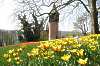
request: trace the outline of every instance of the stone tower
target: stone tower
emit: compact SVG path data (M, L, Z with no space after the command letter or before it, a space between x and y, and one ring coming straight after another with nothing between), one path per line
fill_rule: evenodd
M49 13L49 40L58 38L58 29L59 17L59 11L58 13L55 3L53 6L53 10L52 8L50 15Z

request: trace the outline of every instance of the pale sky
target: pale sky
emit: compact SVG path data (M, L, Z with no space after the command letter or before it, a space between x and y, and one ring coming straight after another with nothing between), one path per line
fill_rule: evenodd
M16 22L15 24L13 17L14 19L14 13L13 15L14 11L15 6L16 6L14 1L12 0L0 0L0 29L11 30L17 29L16 28Z
M3 1L0 0L0 29L11 30L17 29L17 23L13 20L14 16L14 13L13 15L14 12L15 7L16 9L16 5L14 0L1 0ZM60 15L60 21L59 26L59 30L64 31L70 31L74 30L73 27L73 22L72 24L73 20L75 20L73 17L72 19L73 15L71 16L66 15L65 17L62 15ZM69 8L66 9L69 10ZM77 12L77 11L76 10L76 12ZM75 14L74 13L74 15L75 15Z

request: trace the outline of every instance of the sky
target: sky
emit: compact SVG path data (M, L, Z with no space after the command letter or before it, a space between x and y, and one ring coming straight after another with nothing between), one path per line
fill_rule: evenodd
M14 11L16 7L16 3L15 0L0 0L0 29L10 30L14 30L18 29L18 24L17 26L18 23L13 19L15 18L14 15ZM76 16L74 15L78 14L82 14L77 11L80 11L84 11L83 7L82 10L80 7L80 10L78 9L76 9L72 15L69 15L69 13L66 13L66 16L64 12L70 12L69 6L68 8L65 8L65 11L61 11L60 14L59 20L60 18L59 23L59 31L70 31L74 30L73 22L75 22Z
M14 1L12 0L0 0L0 29L8 30L12 30L16 29L16 23L14 21L14 15L13 12L14 14L14 9L16 6Z
M13 15L14 11L15 7L16 9L16 4L14 0L0 0L0 29L9 30L14 30L18 29L16 21L14 21L14 13ZM67 19L65 23L65 19L63 22L62 19L59 20L61 20L59 24L59 30L62 31L72 31L73 29L73 25L72 27L73 24L69 22L68 21ZM64 17L60 15L61 18L62 18Z

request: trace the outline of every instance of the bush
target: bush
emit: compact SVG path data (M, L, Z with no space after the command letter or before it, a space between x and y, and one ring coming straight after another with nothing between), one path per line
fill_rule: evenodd
M40 41L40 45L36 46L32 45L16 47L15 49L15 47L9 48L4 48L0 49L0 51L2 51L3 52L0 57L0 63L1 63L0 65L3 66L100 66L100 43L99 45L100 34L94 34L96 35L83 36L78 39L72 38L67 38L59 39L48 41Z

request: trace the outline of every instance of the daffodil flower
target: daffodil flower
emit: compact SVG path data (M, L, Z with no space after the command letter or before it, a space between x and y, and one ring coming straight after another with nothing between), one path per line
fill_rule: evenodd
M7 61L10 62L11 62L11 58L8 58Z
M22 48L20 48L16 50L19 52L22 51Z
M20 58L19 57L15 57L15 60L19 60Z
M84 49L81 49L76 52L78 56L83 56L84 52Z
M88 58L85 58L84 60L80 58L78 61L79 64L85 65L87 62Z
M52 49L55 51L61 51L61 45L57 45L59 46L52 46Z
M67 54L61 57L61 59L65 61L68 61L70 58L72 56Z
M11 54L14 52L14 49L8 51L10 55Z
M19 60L18 62L17 60L16 64L20 64Z
M10 56L8 54L4 54L4 57L7 58Z

